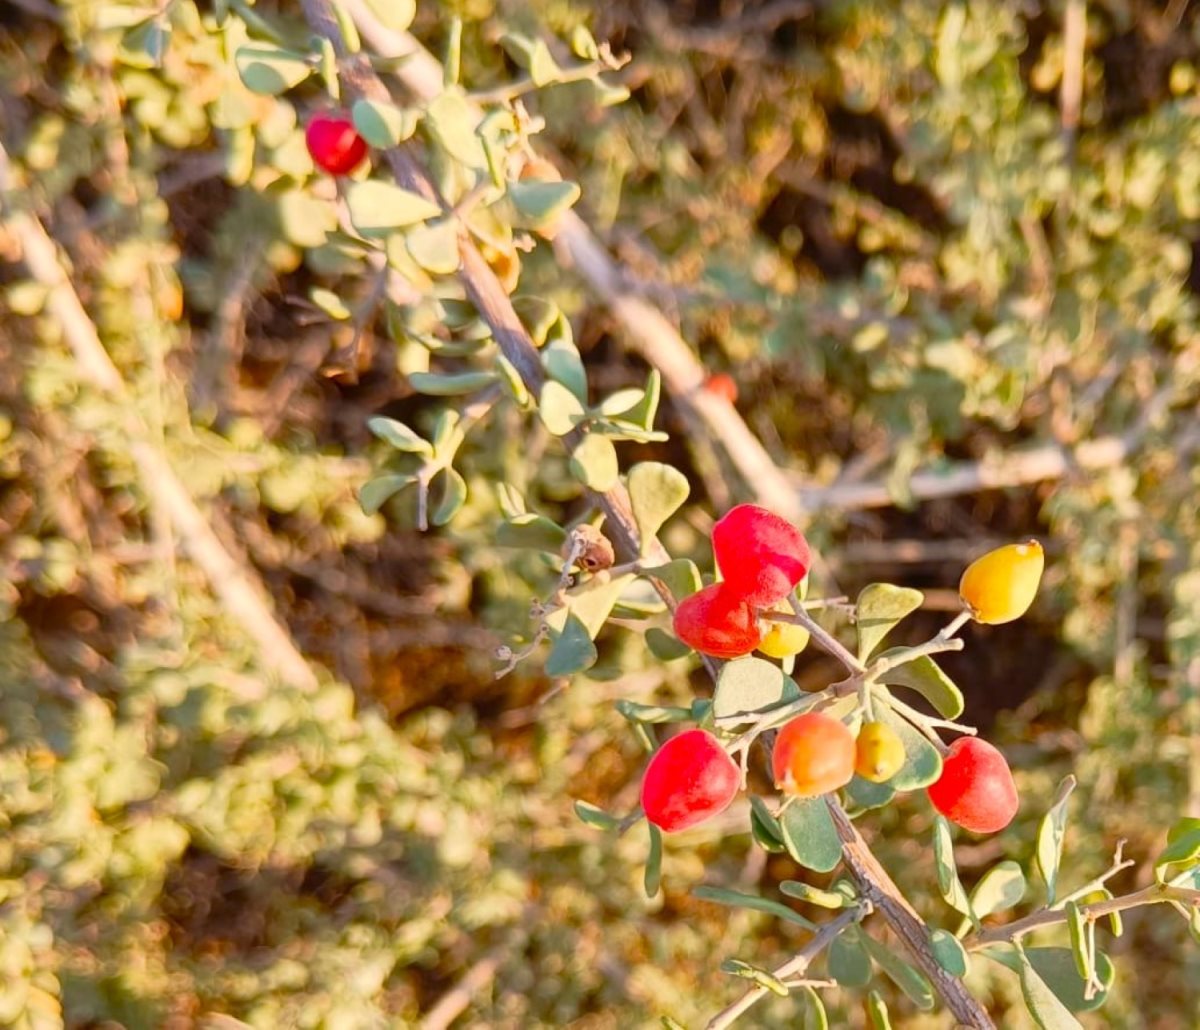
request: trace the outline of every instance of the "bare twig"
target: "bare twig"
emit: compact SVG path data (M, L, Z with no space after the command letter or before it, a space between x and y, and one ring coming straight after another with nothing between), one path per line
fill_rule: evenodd
M514 941L510 938L490 950L472 965L462 977L445 993L438 1000L422 1019L420 1025L421 1030L447 1030L471 1002L478 993L485 989L495 976L504 956L512 950Z
M787 981L803 975L815 958L848 926L862 919L869 911L869 906L855 906L844 910L837 916L823 925L815 935L802 950L774 970L773 975L781 980ZM735 1020L770 993L766 987L756 986L746 991L743 996L713 1017L706 1025L706 1030L723 1030L733 1024Z
M265 588L254 573L230 554L212 529L159 447L150 442L147 430L131 404L122 377L105 350L96 329L61 264L55 245L37 216L11 203L8 154L0 145L0 192L9 226L21 244L23 259L33 278L48 289L46 308L59 324L83 375L92 385L123 404L131 454L145 490L170 519L186 551L202 571L230 616L256 641L264 665L298 687L315 691L318 680L281 622L273 614Z
M1200 906L1200 890L1155 883L1133 893L1080 906L1079 911L1090 921L1107 915L1152 904L1173 903L1191 907ZM1066 922L1069 916L1062 909L1040 911L1002 926L982 930L963 939L963 946L970 951L991 944L1014 941L1038 929Z
M1086 0L1067 0L1063 29L1063 70L1060 94L1060 114L1063 136L1069 151L1073 150L1080 117L1082 94L1087 22Z

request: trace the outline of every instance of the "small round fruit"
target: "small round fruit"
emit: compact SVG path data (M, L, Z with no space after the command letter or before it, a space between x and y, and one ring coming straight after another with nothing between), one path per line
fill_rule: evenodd
M854 738L847 726L839 720L819 712L808 712L794 719L780 730L774 747L772 759L773 773L776 785L787 794L803 797L814 797L837 789L848 783L854 774L856 750Z
M960 596L978 622L991 625L1006 623L1017 619L1029 609L1035 597L1044 567L1044 551L1035 539L1024 543L1004 546L987 553L970 564L964 572L959 585Z
M768 607L783 599L806 575L811 564L810 548L802 533L784 519L759 506L743 504L733 508L715 524L712 536L714 555L725 582L744 596L749 603L758 607Z
M747 655L759 645L761 633L755 610L736 591L729 589L726 583L715 583L686 598L677 605L673 621L675 635L683 642L701 653L720 658L732 658Z
M975 833L993 833L1005 828L1013 819L1019 807L1017 790L1007 762L999 750L984 740L970 736L957 739L950 745L940 778L927 788L927 794L935 809L952 822Z
M865 722L856 740L856 759L855 770L860 777L875 783L883 783L889 780L904 766L906 755L903 743L896 731L883 722Z
M740 772L737 765L712 734L700 729L692 729L670 738L652 755L642 782L641 805L649 821L665 832L675 832L694 826L724 811L730 804L740 788Z
M736 403L738 396L738 388L734 379L726 373L716 373L707 377L701 386L707 394L723 400L730 404Z
M358 134L351 120L343 115L322 113L313 116L308 123L305 134L307 149L315 164L324 171L334 175L345 175L352 171L363 159L368 151L367 143Z
M811 633L803 627L789 623L765 620L767 627L757 650L771 658L784 659L800 654L809 643ZM776 610L783 610L777 606Z

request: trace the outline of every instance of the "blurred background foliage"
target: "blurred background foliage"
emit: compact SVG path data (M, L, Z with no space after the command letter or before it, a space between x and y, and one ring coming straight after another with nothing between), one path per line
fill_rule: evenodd
M741 990L717 969L727 956L768 965L798 946L793 926L690 897L701 880L768 892L797 867L750 847L744 813L669 841L663 893L647 902L639 885L645 838L604 836L575 819L572 799L630 809L644 756L611 700L681 703L710 688L684 664L653 661L637 633L608 628L597 667L551 698L532 664L496 681L494 648L529 635L529 604L555 581L552 565L495 544L501 480L565 519L581 501L552 439L502 423L466 442L469 502L450 527L421 535L403 502L366 517L355 493L387 450L365 430L381 412L429 430L431 406L406 380L429 356L383 319L364 335L356 378L329 364L355 333L345 314L372 290L362 263L326 240L333 208L302 144L303 113L322 104L316 83L277 99L243 89L212 4L173 0L152 10L116 0L23 0L0 8L0 127L5 145L150 429L222 536L262 576L302 650L326 670L315 695L284 687L266 675L241 626L220 607L139 485L121 410L86 384L9 231L0 225L0 607L0 1025L190 1027L225 1014L253 1025L345 1028L408 1025L469 974L463 1025L617 1027L706 1019ZM928 604L905 628L918 641L943 624L962 565L994 541L1038 535L1051 560L1033 616L1009 627L966 630L967 651L945 658L975 721L1014 759L1026 804L1009 832L958 848L964 880L1001 857L1029 858L1035 824L1065 772L1078 775L1066 875L1080 882L1104 869L1119 838L1142 863L1113 884L1118 891L1146 880L1164 828L1179 814L1200 815L1200 318L1200 13L1188 2L1090 2L1078 127L1061 121L1064 3L461 0L419 4L413 32L438 53L451 15L463 17L463 80L480 90L510 81L515 68L496 41L504 28L564 39L579 24L634 58L621 75L632 99L601 109L580 83L527 98L547 126L539 145L584 191L579 211L712 368L734 376L744 417L814 504L808 531L827 563L817 587L832 595L881 579L925 588ZM1200 963L1182 922L1153 909L1128 915L1111 1001L1088 1025L1170 1028L1200 1024ZM545 244L521 258L519 294L551 297L569 314L594 387L608 391L646 381L611 318ZM736 498L736 481L668 405L660 415L669 443L619 446L624 460L667 459L690 473L693 501L664 537L671 552L705 561L712 517ZM913 796L863 821L879 857L925 914L941 919L929 860L930 808ZM1064 472L946 496L924 496L912 476L1051 446L1068 456ZM1003 1026L1024 1026L1015 978L978 968L970 980ZM302 45L308 33L292 4L229 2L257 34L260 14ZM796 1003L772 1000L753 1011L752 1025L791 1026ZM865 1025L858 1001L830 993L834 1025ZM947 1026L892 997L899 1026ZM811 655L796 675L821 686L835 670ZM1111 445L1103 462L1072 461L1089 442ZM865 507L838 488L880 484Z

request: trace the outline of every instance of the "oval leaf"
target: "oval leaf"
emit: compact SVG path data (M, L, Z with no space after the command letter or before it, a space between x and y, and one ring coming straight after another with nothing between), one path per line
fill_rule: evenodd
M632 467L628 476L628 485L634 516L641 538L642 555L646 553L662 525L686 500L690 492L690 486L686 477L672 466L656 462L642 462Z
M572 472L578 480L590 489L601 493L607 491L617 482L619 475L618 460L614 445L608 438L596 434L588 433L573 450L571 454L570 465Z
M794 700L800 696L799 688L779 667L770 662L754 657L745 657L725 663L718 675L713 702L713 716L723 728L730 728L751 721L757 712L781 702Z
M841 858L841 844L823 796L811 798L798 798L789 805L780 818L780 825L784 843L789 854L801 865L816 872L829 872L836 867Z
M925 596L918 590L881 583L867 585L860 593L856 603L856 623L858 634L858 657L864 659L870 655L897 623L920 606Z
M882 944L866 934L862 934L863 941L873 960L883 971L913 1002L921 1011L930 1011L934 1006L934 995L931 985L924 975L904 960L890 948Z
M546 661L545 668L546 675L554 678L568 676L590 667L598 658L597 650L584 624L575 615L568 615L562 632L555 641Z
M404 189L394 184L377 180L366 180L350 184L346 191L346 198L351 220L356 230L364 236L386 236L393 230L414 225L442 214L441 206L418 194Z
M816 930L816 925L789 907L773 900L720 887L702 885L692 889L692 893L694 897L726 906L749 909L766 913L796 924L810 930Z
M872 969L870 957L861 940L861 933L856 926L850 926L839 934L830 945L827 960L827 969L830 976L843 988L861 988L870 983L872 976Z
M1056 897L1056 884L1062 853L1068 814L1067 806L1070 795L1076 785L1076 778L1069 774L1060 784L1056 792L1055 799L1040 824L1036 843L1036 862L1047 889L1047 902L1052 905Z
M955 719L964 711L964 700L961 691L930 656L920 656L914 660L889 670L880 675L879 682L893 686L907 687L917 691L946 719ZM880 657L886 656L889 652L884 652Z

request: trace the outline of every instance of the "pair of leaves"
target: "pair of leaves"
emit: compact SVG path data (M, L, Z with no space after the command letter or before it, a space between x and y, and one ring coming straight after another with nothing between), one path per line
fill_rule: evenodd
M1107 955L1096 951L1096 976L1102 988L1091 998L1086 998L1086 984L1080 975L1071 949L1060 947L1022 947L1004 946L984 950L984 955L1020 975L1023 996L1032 1016L1043 1030L1076 1030L1081 1026L1072 1013L1093 1011L1104 1004L1115 977L1115 970Z
M933 989L924 975L898 956L895 951L874 939L856 926L849 926L831 943L827 957L827 968L830 976L844 988L862 989L870 983L873 975L872 962L876 965L923 1011L930 1011L934 1005Z

